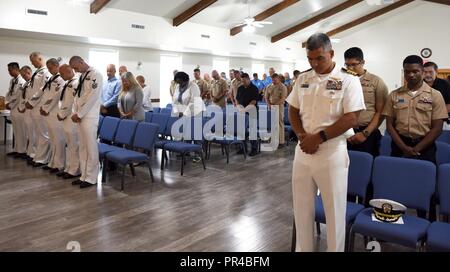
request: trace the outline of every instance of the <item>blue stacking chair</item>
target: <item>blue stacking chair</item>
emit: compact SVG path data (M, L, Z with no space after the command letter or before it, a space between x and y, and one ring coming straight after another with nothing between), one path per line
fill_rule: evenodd
M392 138L387 134L385 134L381 139L380 145L380 149L379 151L381 156L391 156L391 146Z
M450 130L443 130L441 134L437 139L437 141L443 142L449 144L450 144Z
M182 159L181 164L181 176L184 172L184 166L186 162L185 158L186 154L192 152L200 155L204 170L206 170L204 150L203 127L205 123L205 119L201 117L187 117L183 118L184 122L183 126L183 133L184 137L183 141L175 141L166 143L163 147L163 154L167 151L181 154ZM202 131L196 133L201 133L202 140L194 140L195 131L194 126L196 122L200 123ZM164 159L162 162L162 168L164 168ZM164 154L162 157L167 158Z
M418 160L383 156L375 158L372 182L374 189L374 199L388 199L402 203L409 208L423 210L428 212L430 208L430 200L435 191L436 181L436 167L432 162ZM357 216L351 228L349 238L349 244L351 251L353 247L355 233L385 241L394 243L420 250L425 239L430 222L428 220L406 214L402 216L404 224L396 224L372 221L372 208L367 208L360 212Z
M106 154L112 151L126 147L130 146L132 142L138 121L134 120L123 119L119 122L116 133L112 142L114 145L103 143L98 143L99 156L101 161L104 159Z
M104 118L104 116L100 115L99 116L99 120L97 134L99 134L101 128Z
M174 141L172 133L172 127L175 122L179 120L179 117L169 117L164 134L161 138L156 140L154 147L158 149L164 149L165 144L170 143ZM162 152L161 161L161 170L165 169L164 168L164 159L168 159L166 152Z
M100 141L105 141L112 142L114 139L120 119L119 118L111 117L104 117L102 124L99 131L99 137Z
M159 113L161 109L160 107L153 107L153 113Z
M170 103L169 102L166 106L166 108L172 108L172 104Z
M170 116L165 114L157 113L153 113L152 122L153 123L158 124L159 128L158 134L162 136L164 134L168 120Z
M106 154L106 162L112 161L123 166L122 172L121 183L121 190L124 191L124 184L125 166L135 163L145 163L147 164L152 182L154 182L150 159L153 149L154 143L157 138L158 130L159 128L157 124L148 123L144 122L140 122L137 126L136 132L134 136L134 140L132 146L136 149L142 150L143 152L125 149L117 150L110 152Z
M444 142L436 141L437 150L436 155L436 160L438 165L450 163L450 145Z
M171 115L172 112L172 108L162 108L159 113L162 114Z
M248 130L249 119L247 115L235 112L230 114L229 115L228 111L224 117L226 121L225 128L225 136L216 136L209 141L208 149L210 149L210 144L213 143L220 144L225 151L227 161L227 165L229 163L230 145L238 145L241 149L242 147L244 159L246 159L245 141ZM230 129L232 122L234 127L231 131ZM242 119L240 118L244 118L244 122L237 121ZM230 133L233 132L233 134Z
M148 111L146 112L145 113L145 117L144 121L148 123L151 123L152 122L153 112L149 111Z
M440 214L447 218L447 223L443 222L433 222L428 229L427 236L426 247L428 251L450 251L450 225L448 222L448 218L450 215L450 164L443 164L439 166L438 181L438 193L440 200Z

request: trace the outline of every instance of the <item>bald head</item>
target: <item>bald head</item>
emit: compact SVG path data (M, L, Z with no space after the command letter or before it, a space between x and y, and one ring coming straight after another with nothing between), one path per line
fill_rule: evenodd
M120 66L119 69L119 75L122 76L122 74L126 73L127 71L128 73L128 70L126 66Z
M139 74L136 78L137 81L142 88L144 88L146 86L145 81L145 80L144 76L140 75Z
M67 81L68 80L72 79L75 75L73 70L68 64L64 64L60 66L59 71L60 74L63 79Z
M45 60L43 56L40 52L34 52L30 54L30 61L34 67L39 69L40 68L45 66Z
M109 64L107 67L107 75L108 79L110 79L114 77L115 77L116 72L116 68L114 64Z
M217 70L213 70L212 73L212 77L216 80L218 80L220 78L219 74Z

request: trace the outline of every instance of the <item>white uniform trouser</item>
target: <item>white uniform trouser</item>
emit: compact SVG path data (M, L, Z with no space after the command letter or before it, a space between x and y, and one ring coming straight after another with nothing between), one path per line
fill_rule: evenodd
M292 179L293 187L293 202L297 237L296 250L306 252L314 251L315 198L319 189L322 199L325 212L327 229L327 241L328 251L334 251L343 252L345 247L346 219L345 221L349 159L347 151L346 141L344 137L339 137L326 142L320 146L317 154L309 155L303 152L297 144L293 168L293 175Z
M77 128L77 124L73 123L69 115L65 120L61 122L63 127L65 140L67 145L66 150L66 166L64 171L74 176L80 175L80 169L79 146Z
M24 118L23 119L23 114L20 113L15 109L11 111L11 117L15 142L14 147L14 151L20 153L26 153L27 147L27 135L26 137L27 130Z
M56 168L63 171L65 164L65 147L66 143L65 142L64 131L61 122L57 118L56 114L51 113L51 114L45 117L45 121L47 122L48 132L50 142L51 154L50 160L48 166L52 168Z
M32 110L31 114L33 122L36 140L36 151L34 159L34 162L46 164L49 162L50 156L50 144L48 134L47 122L45 121L44 116L40 115L39 107L38 105Z
M36 144L35 128L31 112L30 110L27 110L23 113L21 113L25 122L27 132L26 134L28 142L27 151L26 150L27 155L34 159L35 155L37 142Z
M81 174L80 180L93 184L96 184L99 171L99 159L97 137L98 122L98 118L83 118L81 122L82 123L78 123L79 154Z

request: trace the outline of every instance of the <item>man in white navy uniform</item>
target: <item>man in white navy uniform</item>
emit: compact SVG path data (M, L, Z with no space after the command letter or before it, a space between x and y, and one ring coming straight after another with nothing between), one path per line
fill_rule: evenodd
M315 199L319 189L325 211L327 227L327 251L344 251L346 223L345 217L346 209L347 183L349 162L346 139L354 134L352 128L357 125L358 116L360 111L365 109L362 87L358 77L351 72L337 67L332 59L334 55L329 37L325 34L317 33L308 39L306 46L308 60L312 68L299 76L292 92L287 99L289 105L289 120L299 140L295 153L292 181L293 185L293 202L297 236L296 251L314 251L314 243Z
M31 115L34 127L35 141L33 144L36 150L34 160L33 167L38 167L48 164L50 157L50 144L48 134L48 128L43 116L40 113L40 108L44 102L41 99L43 94L42 89L46 82L51 76L46 67L45 66L45 61L41 53L35 52L30 55L30 61L37 70L34 73L30 82L32 96L26 103L27 110L31 110Z
M100 103L101 105L100 96L102 88L103 78L101 74L97 70L89 66L80 56L73 56L70 60L69 64L76 72L81 73L75 97L73 111L71 118L74 123L77 123L78 127L79 151L80 159L81 178L71 183L74 185L80 185L80 188L86 188L96 184L99 171L99 159L97 139L97 132L99 119Z
M13 127L13 131L15 139L15 142L13 148L13 152L8 153L7 155L12 155L18 157L24 157L26 153L27 142L26 137L26 127L22 115L18 111L18 107L21 99L22 93L21 89L25 81L20 74L20 68L18 62L12 62L7 65L8 71L11 77L12 77L9 84L8 92L6 96L6 108L10 110L11 119Z
M64 64L59 69L61 77L66 81L61 91L60 98L59 96L60 106L57 115L58 120L62 123L66 143L67 147L66 152L66 166L62 175L58 175L65 179L72 179L80 175L79 145L78 138L77 126L71 119L74 98L76 94L75 91L78 85L78 79L70 65Z
M26 109L26 102L32 97L31 86L31 80L33 72L29 66L24 66L20 69L20 73L25 82L21 88L21 97L20 102L17 108L17 110L21 116L21 118L24 122L24 124L26 131L26 137L27 143L26 154L25 159L31 164L35 155L35 146L32 144L35 143L34 126L33 122L31 118L31 111Z
M52 76L51 76L42 89L43 94L42 98L43 102L40 108L40 112L47 124L51 150L51 156L48 165L43 167L44 170L48 170L52 173L57 173L64 170L65 162L65 147L66 145L62 126L57 118L58 108L58 104L61 90L64 84L64 82L59 73L59 62L54 58L47 60L46 65L48 70Z

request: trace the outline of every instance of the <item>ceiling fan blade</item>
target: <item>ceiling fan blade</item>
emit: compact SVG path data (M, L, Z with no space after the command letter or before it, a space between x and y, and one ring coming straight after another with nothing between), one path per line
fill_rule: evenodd
M263 28L264 26L259 24L253 23L252 26L260 28Z

